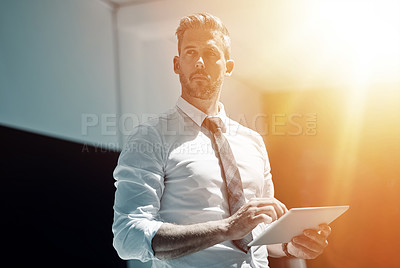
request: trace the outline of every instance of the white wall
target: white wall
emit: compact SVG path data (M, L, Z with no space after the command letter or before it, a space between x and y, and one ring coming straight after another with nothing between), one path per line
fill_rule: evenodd
M117 107L111 10L99 0L70 0L66 1L56 0L4 0L0 6L0 124L69 140L104 146L116 146L117 136L110 126L107 132L101 130L102 124L91 127L82 129L82 115L92 114L91 118L109 114L116 115Z
M133 126L141 122L145 121L149 118L165 111L174 105L180 93L180 86L178 76L173 72L172 58L175 56L176 46L173 42L169 41L167 36L163 35L144 35L139 30L131 29L119 29L120 62L121 108L122 115L121 126L122 137L125 142ZM150 33L155 32L150 29Z

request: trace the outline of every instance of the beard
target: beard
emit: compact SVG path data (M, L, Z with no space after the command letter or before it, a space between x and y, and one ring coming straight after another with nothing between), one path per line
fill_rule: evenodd
M210 99L219 93L223 80L222 78L218 78L215 82L211 82L209 78L208 79L200 80L193 81L192 79L187 77L183 74L179 75L180 82L182 86L182 90L186 91L190 96L196 98L204 100Z

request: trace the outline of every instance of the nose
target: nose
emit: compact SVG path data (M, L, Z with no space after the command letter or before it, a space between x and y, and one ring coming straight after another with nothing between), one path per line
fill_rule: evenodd
M199 58L196 63L195 66L197 69L204 69L204 62L202 58L203 57L199 57Z

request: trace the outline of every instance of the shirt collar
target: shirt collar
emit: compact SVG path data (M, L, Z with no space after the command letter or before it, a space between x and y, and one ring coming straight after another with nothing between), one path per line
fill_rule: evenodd
M181 110L199 126L201 126L204 120L207 116L207 114L206 114L191 104L181 97L179 97L176 106ZM226 119L226 115L225 110L223 104L220 102L218 103L219 113L215 116L212 117L220 117L225 123Z

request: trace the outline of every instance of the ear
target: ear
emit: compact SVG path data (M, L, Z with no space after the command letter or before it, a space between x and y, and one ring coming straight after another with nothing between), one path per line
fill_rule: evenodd
M226 63L226 71L225 76L227 77L231 76L232 72L234 68L234 61L232 60L227 60Z
M178 74L180 73L180 69L179 56L175 56L173 60L174 70L175 73Z

